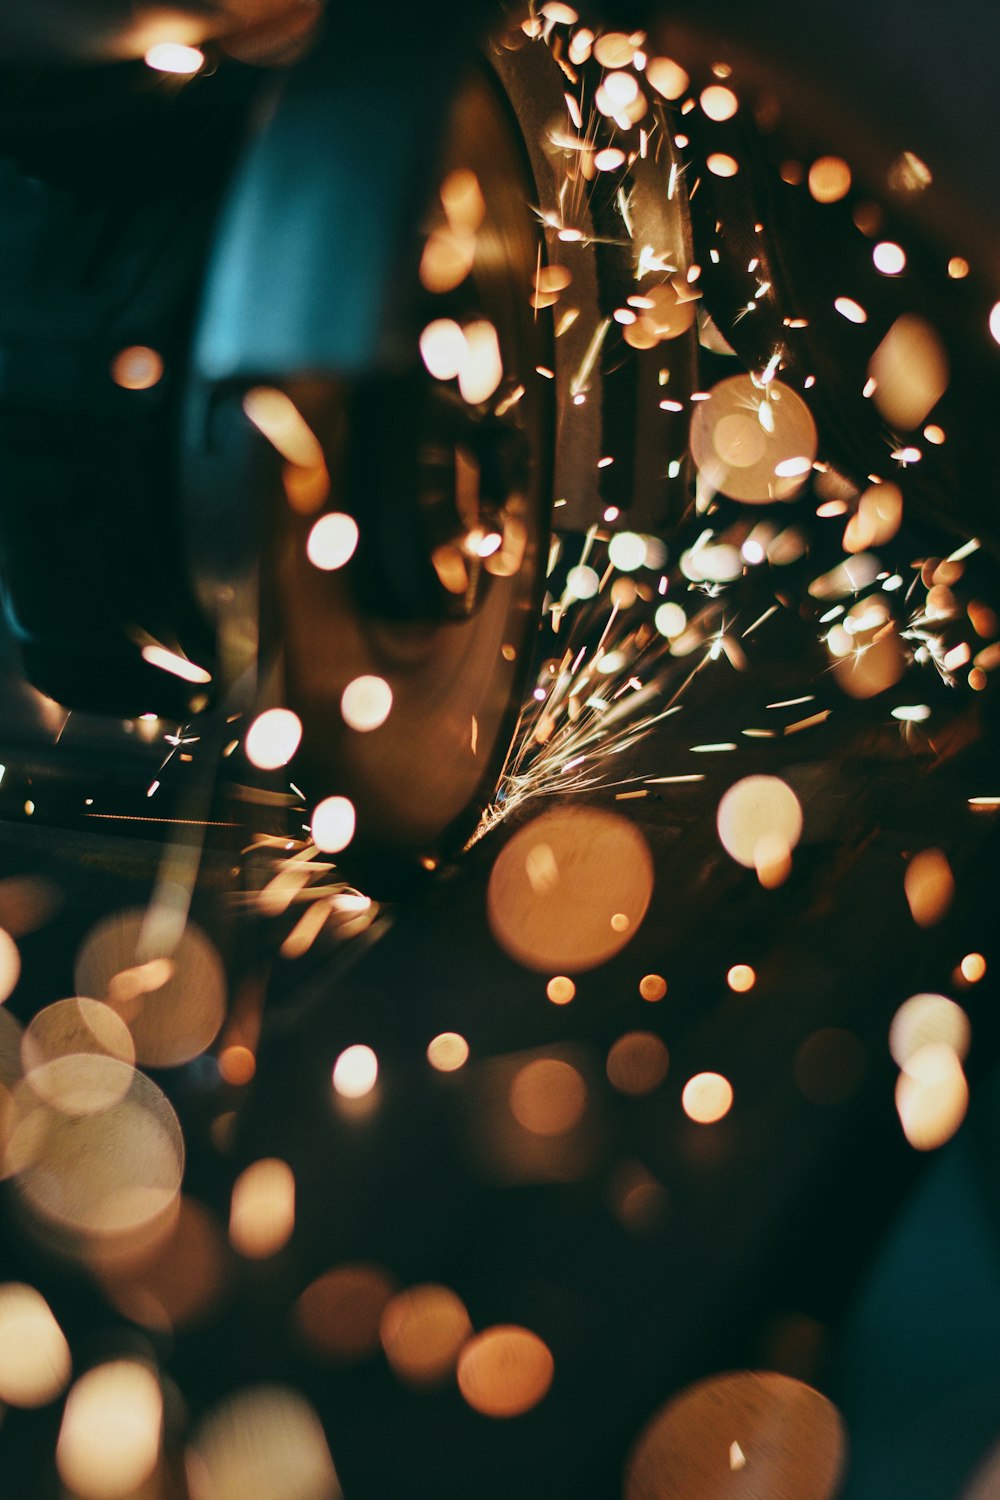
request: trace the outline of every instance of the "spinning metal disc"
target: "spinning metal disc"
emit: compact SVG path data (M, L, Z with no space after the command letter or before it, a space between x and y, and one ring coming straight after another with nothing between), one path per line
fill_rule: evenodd
M535 367L547 359L546 320L532 314L529 299L540 246L529 208L532 192L505 102L485 69L463 87L453 111L439 198L429 209L426 237L414 237L422 282L407 313L412 354L401 368L364 382L292 381L285 388L321 443L331 479L325 512L354 517L360 534L356 552L343 568L318 568L310 559L310 536L318 518L279 499L275 508L274 577L263 580L264 639L281 640L284 701L303 721L303 736L293 773L313 805L330 795L348 796L357 811L357 844L365 855L431 854L439 841L488 795L513 732L540 599L539 545L545 533L552 443L549 394ZM419 364L420 332L440 324L459 342L457 380L432 352Z

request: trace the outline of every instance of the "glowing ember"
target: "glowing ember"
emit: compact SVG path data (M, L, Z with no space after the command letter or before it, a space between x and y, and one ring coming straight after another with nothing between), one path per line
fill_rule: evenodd
M685 1113L693 1121L700 1124L713 1124L724 1118L731 1108L734 1096L732 1085L724 1076L714 1072L704 1072L694 1076L685 1084L682 1096L682 1105Z
M320 517L311 528L307 541L306 549L309 560L318 568L324 571L332 571L343 567L352 557L358 544L359 532L357 524L352 517L344 513L333 512Z
M338 1094L347 1099L360 1099L374 1090L378 1075L378 1060L374 1051L366 1045L356 1044L347 1048L338 1056L333 1071L333 1086Z
M244 740L244 751L251 764L262 770L273 770L285 766L292 758L298 749L302 735L302 722L295 713L288 709L276 708L264 711L254 719L247 731Z
M547 1346L538 1336L527 1329L513 1325L499 1325L483 1331L466 1344L459 1358L457 1375L460 1392L469 1406L484 1415L497 1418L511 1418L522 1414L541 1403L550 1388L554 1373L554 1360Z

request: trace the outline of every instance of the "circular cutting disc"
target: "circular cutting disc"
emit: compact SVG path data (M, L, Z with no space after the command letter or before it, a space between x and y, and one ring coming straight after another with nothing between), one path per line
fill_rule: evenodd
M302 718L303 735L293 772L312 806L330 795L349 797L357 812L357 844L364 854L426 854L490 792L512 734L539 605L539 550L545 531L552 442L547 389L534 370L546 354L545 324L529 307L539 242L529 209L531 194L517 139L498 91L485 72L471 79L456 102L441 182L475 184L481 197L470 273L447 289L415 291L413 354L417 355L420 329L439 319L463 328L469 348L484 326L494 329L503 374L487 397L476 401L475 381L437 379L420 364L362 389L308 381L288 388L323 444L333 483L326 510L352 513L360 531L357 552L344 567L324 571L309 560L309 533L317 520L278 500L272 594L264 599L265 629L282 642L285 703ZM435 202L428 217L431 236L445 211Z

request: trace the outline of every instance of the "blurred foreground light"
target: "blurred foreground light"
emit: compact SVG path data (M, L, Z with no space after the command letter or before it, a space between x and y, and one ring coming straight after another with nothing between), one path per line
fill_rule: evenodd
M163 1412L163 1401L158 1378L146 1365L130 1360L119 1360L95 1366L78 1379L67 1398L56 1449L56 1466L66 1487L82 1500L122 1500L133 1495L156 1470L160 1452Z
M738 1371L708 1377L676 1395L646 1424L626 1462L624 1500L693 1500L697 1497L743 1496L750 1500L832 1500L840 1487L847 1449L844 1424L833 1403L803 1382L779 1373Z
M322 446L293 400L282 390L272 387L256 387L246 392L242 404L246 417L283 457L291 464L308 469L325 468L325 459Z
M665 98L675 100L681 97L689 87L689 75L673 60L666 57L654 57L649 59L645 71L645 76L653 88Z
M556 1058L539 1058L523 1066L514 1076L510 1091L510 1109L518 1123L531 1133L542 1136L554 1136L564 1134L578 1124L582 1118L587 1102L586 1084L578 1071L571 1064Z
M152 70L178 75L192 75L199 71L205 61L205 56L198 48L176 42L160 42L149 48L145 55L144 61Z
M325 1272L308 1286L295 1304L293 1318L299 1338L313 1354L337 1364L347 1364L371 1357L379 1347L381 1319L398 1289L394 1280L380 1266L360 1262L342 1265Z
M322 571L334 571L346 565L355 552L359 537L358 527L353 517L345 513L331 512L319 518L311 529L307 540L306 549L309 561Z
M133 1071L128 1093L109 1107L97 1113L72 1116L55 1110L40 1100L32 1102L27 1084L17 1096L17 1119L8 1141L4 1163L23 1202L49 1236L69 1252L127 1244L168 1226L176 1209L184 1163L184 1142L177 1116L162 1091L143 1074Z
M458 375L459 390L464 401L471 405L477 405L487 400L496 391L503 377L503 365L497 332L493 324L486 320L477 320L467 325L464 330L466 350Z
M148 664L193 684L206 685L212 682L212 674L181 655L156 644L146 644L141 651L142 657Z
M953 1049L945 1043L932 1043L922 1047L909 1058L897 1081L895 1098L897 1110L906 1139L915 1149L925 1151L936 1149L951 1139L963 1121L968 1105L968 1087L960 1059Z
M389 683L379 676L364 675L352 680L344 689L341 699L341 714L348 727L358 732L369 732L378 728L386 721L392 708L393 696Z
M778 839L789 852L799 843L803 825L802 810L798 798L789 786L777 776L755 775L743 779L729 788L720 801L717 813L717 830L720 841L728 854L746 868L757 868L760 863L760 848L763 842Z
M654 616L654 623L658 632L668 639L674 639L682 635L687 627L687 617L683 609L674 602L666 602L658 607Z
M633 1031L618 1038L609 1051L606 1063L607 1077L612 1086L621 1093L632 1096L642 1096L653 1092L667 1075L669 1060L668 1049L660 1038L651 1032Z
M852 178L848 164L840 158L833 156L823 156L814 161L809 170L808 185L811 196L818 202L826 204L835 202L844 198L850 190Z
M108 1108L126 1096L134 1076L135 1046L127 1025L111 1007L95 1000L80 998L55 1002L34 1015L22 1039L22 1059L25 1075L34 1093L54 1108L70 1115L94 1114Z
M277 1253L290 1239L295 1223L295 1177L288 1164L277 1158L265 1158L250 1164L237 1178L232 1189L229 1226L229 1241L239 1253L250 1259L264 1259Z
M727 983L730 989L737 993L745 993L752 989L756 981L756 975L754 970L750 965L739 963L730 967L727 973Z
M1000 301L992 307L989 317L989 330L991 335L997 343L1000 343Z
M749 375L736 375L716 383L706 399L698 403L690 426L691 452L703 483L735 500L755 504L791 499L799 492L815 458L818 440L816 425L809 408L795 390L774 378L764 386Z
M984 977L987 970L987 964L983 954L976 952L970 952L963 957L960 964L960 971L963 979L970 984L977 983Z
M665 979L658 974L652 973L643 976L639 984L639 992L642 999L648 1002L656 1002L662 1000L666 994L668 986Z
M704 112L712 121L721 122L729 119L736 113L738 106L738 99L731 89L720 85L710 85L702 91L699 101Z
M921 927L933 926L942 921L951 907L955 892L954 878L947 857L940 849L928 849L915 854L907 866L904 878L904 891L914 922Z
M0 928L0 1004L8 998L16 986L20 976L21 966L19 950L14 940L6 930Z
M578 565L569 570L566 581L566 589L570 597L582 600L594 597L597 593L600 586L600 577L594 569L586 565Z
M461 1393L468 1405L481 1414L497 1418L516 1417L538 1405L549 1391L554 1373L554 1360L546 1344L528 1329L514 1325L499 1325L483 1331L465 1345L458 1362L458 1382Z
M244 751L251 764L261 770L273 770L285 766L296 753L302 738L302 722L295 713L285 708L272 708L264 711L255 718L247 730L244 741Z
M354 836L356 823L355 809L351 801L344 796L332 796L321 801L314 810L311 822L311 835L318 848L324 852L337 853L343 851L350 843Z
M378 1075L378 1060L374 1051L367 1045L357 1044L348 1047L338 1056L333 1069L333 1087L340 1096L347 1099L359 1099L370 1093L375 1086Z
M427 1388L442 1384L453 1374L460 1351L473 1332L465 1305L453 1291L443 1286L427 1284L413 1287L396 1295L385 1308L380 1323L381 1342L390 1366L403 1383L419 1388Z
M105 1294L116 1308L132 1321L163 1334L203 1321L214 1313L224 1294L232 1263L221 1228L213 1214L195 1200L185 1197L180 1202L177 1222L169 1233L151 1247L140 1247L135 1255L114 1255L105 1264L98 1259L95 1269Z
M636 570L645 563L647 548L645 538L634 532L621 532L613 536L608 546L608 556L613 565L620 570L628 572Z
M217 1405L198 1429L185 1457L190 1500L339 1500L341 1492L321 1422L312 1406L297 1391L277 1385L259 1384L236 1392Z
M689 1118L698 1124L712 1124L722 1119L730 1111L734 1096L732 1086L724 1076L714 1072L703 1072L694 1076L685 1084L682 1096L682 1107Z
M847 321L859 325L867 322L868 315L866 310L855 300L846 296L838 296L834 301L834 307Z
M894 242L883 241L876 244L873 248L872 256L875 267L882 275L898 275L905 269L907 261L906 254L902 247Z
M153 348L136 344L120 350L113 358L110 367L111 377L115 384L124 389L134 391L149 389L157 385L164 373L164 362L162 356Z
M446 381L457 377L467 356L468 349L465 335L460 325L454 319L435 319L423 329L420 338L420 353L426 369L436 379Z
M876 383L874 402L880 413L892 426L904 429L915 429L928 415L943 395L949 383L949 367L946 353L934 326L915 314L904 314L895 321L874 351L868 366L868 374Z
M460 1069L469 1058L469 1045L464 1037L454 1032L444 1032L434 1037L427 1047L427 1058L432 1067L441 1072L451 1072Z
M221 1028L226 1006L226 977L218 950L201 928L189 920L169 956L149 933L149 914L145 908L128 908L102 919L86 937L75 962L75 979L78 995L104 998L128 1025L135 1045L136 1060L143 1066L168 1067L190 1061L209 1047Z
M971 1026L965 1011L953 1000L935 993L919 993L908 998L895 1012L889 1029L889 1046L892 1057L899 1068L905 1068L911 1058L919 1051L928 1045L946 1045L962 1060L967 1056L971 1040Z
M501 851L492 868L487 895L488 914L493 935L502 948L525 966L542 972L570 974L602 964L625 946L639 927L651 899L654 875L649 849L640 831L627 820L597 808L565 805L544 814L518 830Z
M68 1344L47 1302L35 1288L21 1283L0 1284L0 1401L15 1407L32 1408L46 1405L60 1395L70 1381L71 1357Z
M576 992L576 987L573 981L566 976L553 976L548 982L546 988L546 995L550 1002L557 1005L564 1005L569 1003L574 999Z

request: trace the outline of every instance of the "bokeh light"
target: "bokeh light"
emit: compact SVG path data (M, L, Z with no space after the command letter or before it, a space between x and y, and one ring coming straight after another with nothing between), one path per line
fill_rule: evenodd
M311 1404L297 1391L275 1384L257 1384L238 1390L217 1405L199 1427L185 1457L190 1500L339 1500L341 1491L322 1425Z
M381 1318L398 1289L394 1280L381 1266L361 1262L342 1265L331 1269L312 1282L300 1296L294 1308L293 1319L299 1338L312 1353L334 1364L347 1364L370 1357L379 1349Z
M529 1411L543 1400L550 1388L555 1368L552 1354L541 1338L526 1328L514 1325L498 1325L485 1330L466 1343L459 1358L457 1374L460 1392L469 1406L483 1415L496 1418L512 1418Z
M159 1460L163 1420L163 1400L158 1378L148 1366L133 1360L117 1360L92 1367L76 1381L67 1398L56 1449L56 1466L65 1485L80 1500L123 1500L134 1495L155 1471Z
M831 1401L803 1382L779 1373L739 1371L710 1376L675 1395L646 1425L626 1461L624 1500L664 1500L668 1496L686 1497L731 1495L763 1500L832 1500L840 1485L847 1449L844 1423Z
M332 1074L333 1088L344 1099L359 1099L367 1095L374 1089L378 1076L378 1059L372 1048L363 1044L354 1044L343 1050L336 1059Z
M427 1057L432 1067L441 1072L452 1072L462 1068L469 1056L469 1044L463 1036L455 1032L443 1032L433 1038L427 1048Z
M542 1136L560 1135L572 1129L582 1120L587 1100L587 1090L583 1078L571 1064L556 1058L538 1058L519 1069L510 1086L510 1108L515 1118L526 1130Z
M294 1174L287 1163L277 1158L265 1158L253 1162L242 1171L233 1185L230 1204L229 1239L234 1249L248 1259L264 1259L274 1255L286 1245L294 1231L296 1190Z
M693 1121L700 1124L713 1124L724 1118L732 1106L734 1095L732 1085L723 1075L710 1071L696 1074L685 1083L682 1095L682 1104L685 1114Z
M272 708L264 711L255 718L247 730L244 741L244 750L248 760L259 769L272 770L283 767L292 759L299 747L302 736L302 723L298 716L290 710L282 708Z
M625 946L641 923L652 895L653 863L642 832L623 818L593 807L564 806L541 815L517 831L495 860L486 897L491 928L499 946L520 962L541 972L586 970L604 962Z
M667 1075L669 1063L668 1049L657 1035L645 1031L634 1031L619 1037L608 1052L606 1069L609 1082L619 1092L633 1096L645 1095L654 1091Z
M25 1283L0 1283L0 1400L14 1407L31 1408L47 1405L62 1393L69 1381L71 1373L71 1357L68 1343L48 1304L39 1291Z
M454 1372L460 1351L472 1333L472 1326L464 1304L454 1291L444 1286L425 1284L410 1288L394 1296L385 1308L380 1321L381 1342L391 1368L403 1383L419 1388L427 1388L443 1384Z
M310 831L314 842L321 851L332 853L342 852L351 842L355 834L356 816L354 805L347 797L335 795L323 799L316 807L312 815Z

